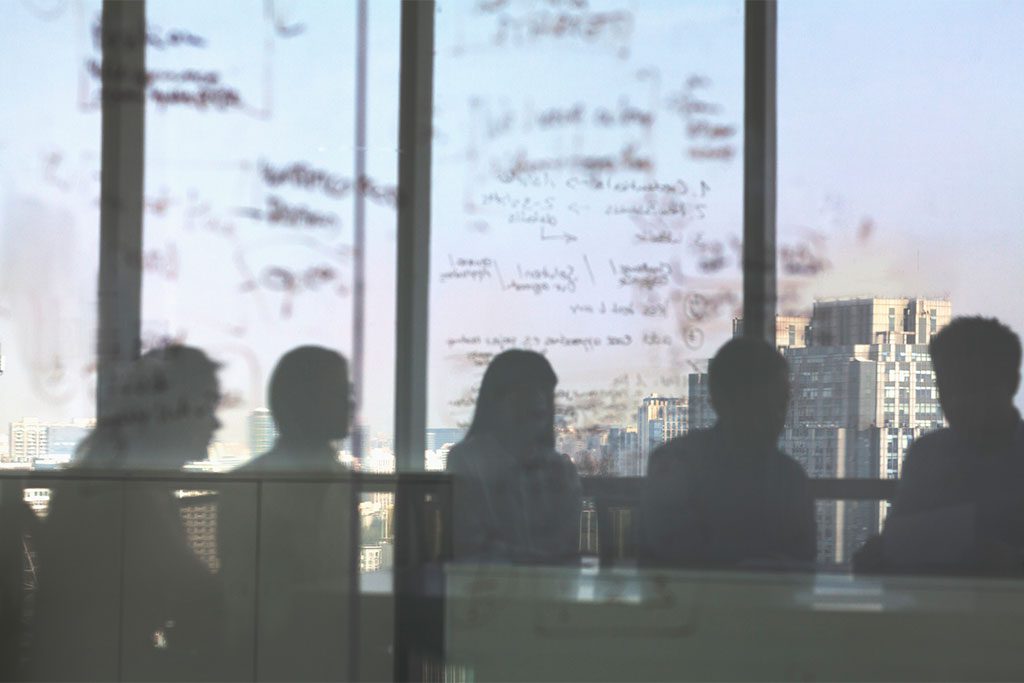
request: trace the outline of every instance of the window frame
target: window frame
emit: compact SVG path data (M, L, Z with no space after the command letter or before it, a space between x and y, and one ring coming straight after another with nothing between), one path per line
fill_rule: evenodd
M395 403L394 446L397 473L423 471L426 422L431 220L430 216L435 0L402 0L400 69L397 231ZM141 308L145 146L145 93L140 91L137 98L103 98L101 105L102 132L101 149L100 256L98 287L98 350L97 415L105 414L110 383L118 365L137 358L141 350ZM777 0L745 0L744 34L743 335L774 342L776 303L776 84ZM127 73L145 73L146 46L111 39L116 32L146 25L146 1L103 0L103 59L125 66ZM112 69L103 69L102 84L105 92L113 92ZM362 372L354 373L354 395L361 396Z

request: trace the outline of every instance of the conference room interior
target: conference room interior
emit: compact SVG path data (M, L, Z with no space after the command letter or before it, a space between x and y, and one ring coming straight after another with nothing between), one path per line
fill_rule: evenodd
M1021 678L1019 618L1024 612L1024 514L1020 379L1022 211L1019 176L1023 4L976 0L820 3L804 0L236 0L19 0L6 7L0 54L9 68L0 133L0 680L1004 680Z

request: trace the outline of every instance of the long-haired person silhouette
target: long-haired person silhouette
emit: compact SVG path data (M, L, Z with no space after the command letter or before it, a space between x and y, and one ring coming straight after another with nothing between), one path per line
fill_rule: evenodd
M535 351L509 350L495 356L483 375L472 423L465 439L453 448L448 457L448 468L454 475L454 546L456 559L525 563L556 563L569 561L578 556L581 485L573 463L554 449L554 390L558 379L548 361Z

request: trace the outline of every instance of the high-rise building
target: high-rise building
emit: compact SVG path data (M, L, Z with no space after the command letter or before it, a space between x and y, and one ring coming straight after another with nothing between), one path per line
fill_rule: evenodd
M637 415L637 427L639 451L639 472L634 473L639 476L645 475L650 454L660 445L687 432L689 425L687 407L687 398L673 397L663 397L652 395L642 399Z
M252 457L256 457L271 449L278 436L277 428L270 411L264 408L259 408L252 411L248 417L249 450Z
M37 418L31 417L25 417L9 424L9 447L8 462L31 466L35 459L46 455L48 451L48 425Z
M776 345L777 349L804 347L806 343L811 318L804 316L776 316ZM743 318L734 318L733 323L733 337L739 337L743 335Z
M76 419L65 422L48 422L32 417L25 417L10 424L7 438L9 447L3 461L36 469L48 469L62 466L71 460L78 445L88 434L95 425L95 419Z
M951 320L951 302L944 299L872 298L844 299L820 300L814 303L810 332L812 338L808 345L827 347L848 346L858 344L890 344L927 345L933 335Z
M952 318L949 300L878 298L818 301L814 305L807 346L783 349L791 372L791 406L781 446L804 466L811 477L898 478L907 448L916 436L943 425L927 343ZM818 504L819 560L844 564L865 540L880 529L887 508L885 503L842 501Z
M602 456L609 464L608 469L610 474L617 476L636 476L641 469L639 454L638 433L635 425L624 427L613 427L600 435L600 444Z
M715 424L717 417L710 400L709 383L708 373L706 372L692 373L688 376L688 420L690 429L703 429L711 427Z

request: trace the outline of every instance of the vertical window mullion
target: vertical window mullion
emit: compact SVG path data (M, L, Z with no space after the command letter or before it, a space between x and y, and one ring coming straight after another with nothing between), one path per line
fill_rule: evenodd
M395 414L394 446L397 472L423 471L426 420L430 217L434 19L435 3L431 0L405 0L402 4L398 182L398 231Z
M743 301L745 336L765 339L775 346L776 282L776 30L777 0L747 0L745 10L744 177Z
M117 364L134 360L140 351L143 221L144 199L144 170L146 13L144 0L132 2L104 0L102 17L102 92L100 226L100 249L98 291L97 390L97 415L105 414L110 387Z

